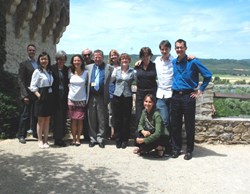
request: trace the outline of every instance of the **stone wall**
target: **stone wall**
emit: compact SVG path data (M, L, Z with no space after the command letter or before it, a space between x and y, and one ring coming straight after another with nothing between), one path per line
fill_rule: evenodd
M51 58L53 61L56 50L56 45L59 41L69 22L69 0L0 0L0 9L1 13L5 16L6 22L6 37L5 46L6 54L6 61L4 65L4 69L12 73L16 74L18 71L19 63L27 58L26 46L30 43L36 44L37 50L37 55L42 51L47 51L51 56Z
M195 139L196 143L222 144L250 144L250 119L225 118L217 118L219 119L205 120L196 120L196 132Z

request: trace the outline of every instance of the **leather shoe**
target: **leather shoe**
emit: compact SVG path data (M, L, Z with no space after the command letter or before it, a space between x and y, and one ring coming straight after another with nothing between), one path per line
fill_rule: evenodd
M117 142L116 143L116 148L118 148L118 149L122 147L122 143L119 141Z
M65 142L61 140L62 141L55 141L55 143L54 144L61 147L66 147L66 143Z
M171 158L178 158L180 154L181 153L177 151L173 151Z
M19 137L19 142L23 144L26 144L26 140L22 137L20 139Z
M104 143L99 143L99 147L101 148L105 148L105 147Z
M93 147L97 144L94 142L90 142L89 145L89 147Z
M125 149L127 147L128 143L126 142L122 142L122 146L121 144L122 149Z
M184 157L185 160L189 160L192 159L192 153L188 152L187 152Z

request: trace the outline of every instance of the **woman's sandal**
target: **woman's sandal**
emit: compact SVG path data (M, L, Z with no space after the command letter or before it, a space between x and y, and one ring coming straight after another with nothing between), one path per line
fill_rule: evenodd
M161 146L159 146L156 148L157 154L159 157L163 157L165 149L165 147Z
M75 144L75 146L80 146L81 144L81 143L77 141Z
M140 147L139 149L138 147L134 149L133 152L135 154L140 154Z
M76 144L76 142L71 142L70 144L71 146L75 146Z

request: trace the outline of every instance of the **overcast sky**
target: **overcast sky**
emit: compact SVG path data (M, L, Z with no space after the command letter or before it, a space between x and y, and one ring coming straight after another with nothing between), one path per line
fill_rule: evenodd
M232 59L250 59L250 0L70 0L70 23L57 46L57 50L64 50L69 54L81 53L82 50L87 47L93 50L100 49L107 55L111 49L117 49L119 53L138 54L141 47L147 46L151 48L154 54L160 54L158 46L161 40L169 40L172 45L171 55L175 56L174 43L177 39L181 38L187 41L188 48L187 53L193 54L199 58Z

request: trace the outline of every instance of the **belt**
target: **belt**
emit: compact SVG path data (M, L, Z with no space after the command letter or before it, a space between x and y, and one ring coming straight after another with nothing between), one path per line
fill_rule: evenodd
M147 92L153 92L155 90L151 89L143 89L137 88L137 90Z
M193 90L187 90L179 91L173 90L173 94L185 95L190 94L195 91Z

